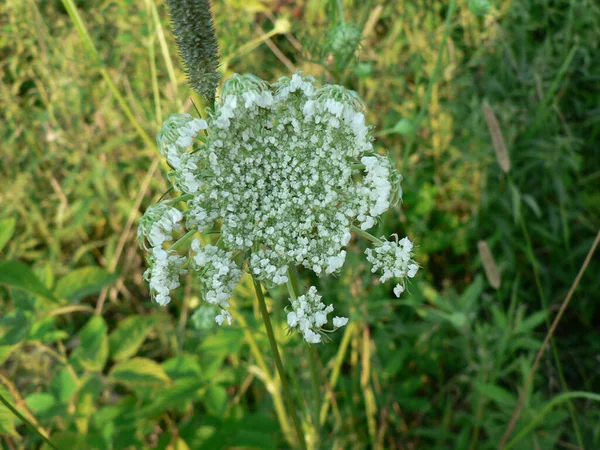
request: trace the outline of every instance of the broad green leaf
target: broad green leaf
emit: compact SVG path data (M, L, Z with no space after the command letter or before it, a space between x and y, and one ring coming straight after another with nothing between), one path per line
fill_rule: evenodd
M170 359L162 363L163 368L170 378L174 380L184 378L200 378L202 371L196 355L182 354Z
M27 336L29 331L30 325L28 318L28 314L20 310L16 310L7 314L0 319L0 345L15 345L24 340Z
M225 388L220 385L211 385L207 390L205 398L204 403L208 411L213 415L217 417L222 417L224 414L227 407L227 403L228 397Z
M141 386L159 384L166 384L171 383L171 380L160 365L154 361L146 358L137 357L130 360L123 361L116 364L110 372L109 377L112 381L120 382L127 385L136 386Z
M504 406L512 408L516 402L516 398L510 392L503 388L493 384L476 381L474 384L475 389L482 395L487 398L491 400L500 406Z
M89 426L90 419L96 410L96 400L100 394L104 386L104 384L99 374L90 374L81 379L81 386L77 393L77 396L75 401L76 411L76 415L75 424L78 430L82 434L87 434Z
M63 368L54 376L50 383L49 388L57 400L62 403L68 403L78 387L77 382L73 377L70 370L67 368Z
M80 345L72 354L71 359L74 365L78 365L89 371L101 371L106 363L108 356L108 347L107 326L104 320L101 316L93 316L79 332Z
M57 302L56 298L36 276L28 266L16 260L9 261L0 261L0 284L5 284L11 287L24 290L34 294L39 295L55 302Z
M56 400L54 396L50 393L46 392L36 392L29 395L24 399L28 407L39 419L41 415L42 416L47 416L52 410L56 405Z
M110 354L115 361L119 361L127 359L134 356L152 328L156 321L156 317L149 317L137 315L133 315L128 317L121 321L115 330L110 334L109 338Z
M15 218L11 217L6 219L0 220L0 252L12 236L13 236L15 228L16 222Z
M206 386L206 382L198 378L188 378L184 379L176 380L173 386L163 388L157 393L155 398L146 406L136 409L133 417L141 419L150 419L158 417L166 411L172 409L183 412L188 408L191 403L202 398L204 394L204 389Z
M207 378L214 376L226 357L230 354L234 354L238 352L243 342L243 331L225 327L220 333L208 336L202 343L200 347L201 351L201 366L203 370L203 375Z
M73 270L57 282L55 292L59 297L67 299L71 301L76 301L90 295L98 292L104 287L110 284L116 279L116 275L112 274L97 266L89 266Z

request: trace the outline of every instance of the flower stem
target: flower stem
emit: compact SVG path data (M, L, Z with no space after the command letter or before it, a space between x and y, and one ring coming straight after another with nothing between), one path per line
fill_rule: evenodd
M183 246L184 244L188 242L189 238L196 234L197 230L190 230L174 243L170 248L172 250L177 250Z
M309 345L306 345L308 355L313 394L313 409L312 418L315 436L314 442L320 442L320 428L319 417L321 405L321 395L320 388L322 383L319 377L317 355L317 350ZM287 286L290 296L293 300L297 299L299 291L298 286L298 281L293 270L289 267Z
M352 231L356 232L357 234L366 239L379 245L382 245L383 243L384 242L369 233L365 231L354 225L352 225Z
M291 395L285 374L282 361L279 352L275 338L273 329L267 309L260 282L253 278L254 285L257 296L259 307L264 323L266 332L268 336L276 367L279 375L285 398L289 412L292 417L300 446L304 450L306 450L306 444L303 431L298 418Z

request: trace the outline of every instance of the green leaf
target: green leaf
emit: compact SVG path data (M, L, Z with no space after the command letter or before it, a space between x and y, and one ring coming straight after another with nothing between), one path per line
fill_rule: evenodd
M71 373L67 368L63 368L54 376L50 383L49 388L57 400L62 403L68 403L77 389L77 382Z
M547 314L545 310L543 311L539 311L534 313L525 319L517 325L515 329L515 333L524 333L533 330L543 323L546 320Z
M55 291L58 296L65 298L71 301L76 301L90 295L98 292L104 287L113 282L117 278L116 274L112 274L97 266L89 266L74 270L58 281Z
M46 392L36 392L29 395L24 399L29 409L39 418L39 416L48 416L48 414L56 405L56 400L54 396L50 393Z
M71 360L73 363L89 371L101 371L107 361L108 355L108 347L107 326L104 320L101 316L93 316L79 332L80 346L72 353Z
M0 403L0 435L5 434L17 437L19 436L15 429L15 421L16 417L6 406ZM14 402L11 396L8 391L4 386L0 385L0 395L9 403L14 407Z
M171 380L160 365L154 361L146 358L137 357L130 360L120 362L113 367L108 377L113 381L133 386L140 386L171 383Z
M224 414L227 407L227 403L228 397L225 388L219 385L213 385L208 388L205 399L204 403L208 411L213 415L217 417L222 417Z
M134 356L152 328L156 321L156 317L148 317L137 315L127 317L121 321L115 330L110 334L109 338L110 354L115 361L119 361L127 359Z
M16 260L9 261L0 261L0 284L5 284L14 288L21 289L34 294L39 295L52 301L57 302L56 298L36 276L28 266Z
M15 228L16 222L17 220L13 217L1 220L0 221L0 252L9 240L13 236Z
M500 406L505 406L511 408L515 406L516 400L514 396L510 392L505 389L493 384L485 383L477 381L474 384L475 389L482 395L487 398L491 400Z
M20 310L17 310L7 314L0 319L0 345L16 345L26 338L28 334L30 325L27 314Z

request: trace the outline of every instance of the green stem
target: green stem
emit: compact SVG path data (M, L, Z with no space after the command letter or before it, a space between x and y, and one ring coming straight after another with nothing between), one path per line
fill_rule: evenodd
M354 225L352 225L352 231L356 232L357 234L366 239L379 245L382 245L383 243L384 242L369 233L365 231Z
M173 244L170 248L172 250L177 250L181 248L184 244L188 242L189 238L196 234L197 230L190 230Z
M62 0L63 5L67 11L85 45L87 46L90 53L94 58L99 66L99 70L101 74L115 98L130 122L143 140L150 148L157 149L153 139L148 135L134 115L124 98L120 93L107 70L104 66L99 54L88 32L86 27L81 18L72 0Z
M318 371L317 352L316 348L306 344L308 355L313 394L313 407L312 418L315 435L315 442L320 442L320 431L319 416L321 405L321 382ZM290 297L294 300L296 300L299 292L297 279L293 270L289 267L287 286Z
M291 438L292 430L285 408L279 387L269 370L260 347L254 338L243 315L236 310L232 305L229 309L235 321L240 324L250 348L250 350L255 359L259 369L262 373L267 390L272 395L275 410L277 417L288 444L292 445L293 441Z
M0 394L0 403L4 404L12 413L31 428L44 442L52 448L58 450L58 448L42 433L26 418L15 408Z
M411 151L421 123L424 118L425 114L430 102L434 86L435 86L441 67L441 63L446 46L448 37L450 33L450 22L456 6L456 0L451 0L446 16L444 26L444 32L442 42L432 76L429 81L428 85L422 105L414 125L415 133L411 135L409 140L403 153L403 169L404 171L408 164L408 159Z
M531 263L538 292L543 309L546 313L545 318L547 328L551 329L551 323L549 315L549 310L546 297L544 293L538 266L530 236L527 226L522 214L519 212L519 221L526 241L528 258ZM550 339L550 345L557 370L561 387L565 392L570 390L567 384L555 339ZM575 408L570 400L566 400L577 441L579 446L583 448L583 440L580 428L575 415ZM509 183L513 183L509 173Z
M179 202L184 202L188 200L193 198L193 195L191 194L186 194L170 199L166 200L162 203L167 204L173 204Z
M266 332L268 336L270 345L283 390L284 396L289 412L292 417L300 446L303 450L307 449L303 431L302 430L287 381L282 361L279 352L277 344L262 290L260 282L253 278L253 282L255 289L261 314L264 322Z

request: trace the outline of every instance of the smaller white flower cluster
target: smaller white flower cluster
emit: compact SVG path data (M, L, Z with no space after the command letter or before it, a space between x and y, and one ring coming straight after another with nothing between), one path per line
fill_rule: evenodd
M203 289L204 297L205 301L220 308L220 314L215 317L216 322L221 325L226 321L230 326L232 319L231 314L225 308L230 306L228 301L241 278L242 272L236 265L232 258L233 254L212 245L201 246L199 240L195 239L192 243L191 248L195 254L192 259L192 266L196 272Z
M153 247L149 258L150 266L144 273L144 278L149 284L151 294L154 299L159 305L164 306L170 302L170 291L180 287L180 276L186 274L187 270L183 268L186 261L186 257L180 257L175 252L157 247Z
M188 114L174 114L164 124L157 137L157 141L160 152L166 159L168 163L174 170L170 175L174 178L174 185L183 192L188 193L195 193L202 185L201 179L198 177L199 167L201 163L200 157L196 154L188 152L186 149L192 145L196 136L200 130L206 130L208 126L207 122L202 119L193 118Z
M159 203L149 207L141 218L138 230L138 240L142 248L147 249L145 242L146 239L152 248L156 247L162 248L163 243L173 239L172 234L179 226L182 219L183 215L179 210L163 203Z
M284 264L279 264L275 265L271 262L278 259L274 251L261 249L257 252L253 253L250 258L249 265L253 276L257 279L264 281L270 281L276 285L280 285L286 283L288 280L287 273L288 269L288 265Z
M192 145L197 134L200 130L204 130L208 128L206 120L194 118L189 114L175 114L165 121L157 137L157 141L160 153L166 158L168 163L176 170L182 165L182 157L186 152L186 148Z
M413 278L416 274L419 267L412 258L413 256L413 243L406 237L398 241L398 235L392 235L396 238L392 241L383 240L381 244L377 244L372 248L368 248L365 252L367 256L367 260L372 264L372 272L382 272L380 279L383 283L392 278L401 279L394 289L394 294L398 297L406 289L406 278Z
M321 342L321 332L324 331L322 327L328 322L327 315L333 311L333 305L326 306L321 300L322 296L318 295L315 287L312 285L307 293L295 299L291 299L291 303L292 311L288 312L287 317L287 322L290 329L297 329L302 333L304 338L308 343L312 344ZM347 324L348 318L336 316L333 320L333 326L335 330Z
M141 247L147 250L146 241L150 244L149 269L144 273L144 277L149 283L151 295L156 302L164 306L170 302L170 291L180 286L179 277L188 271L184 268L187 258L179 256L175 251L163 249L163 243L173 240L173 233L179 229L183 214L177 209L163 203L159 203L148 208L140 221L138 229L138 240Z

